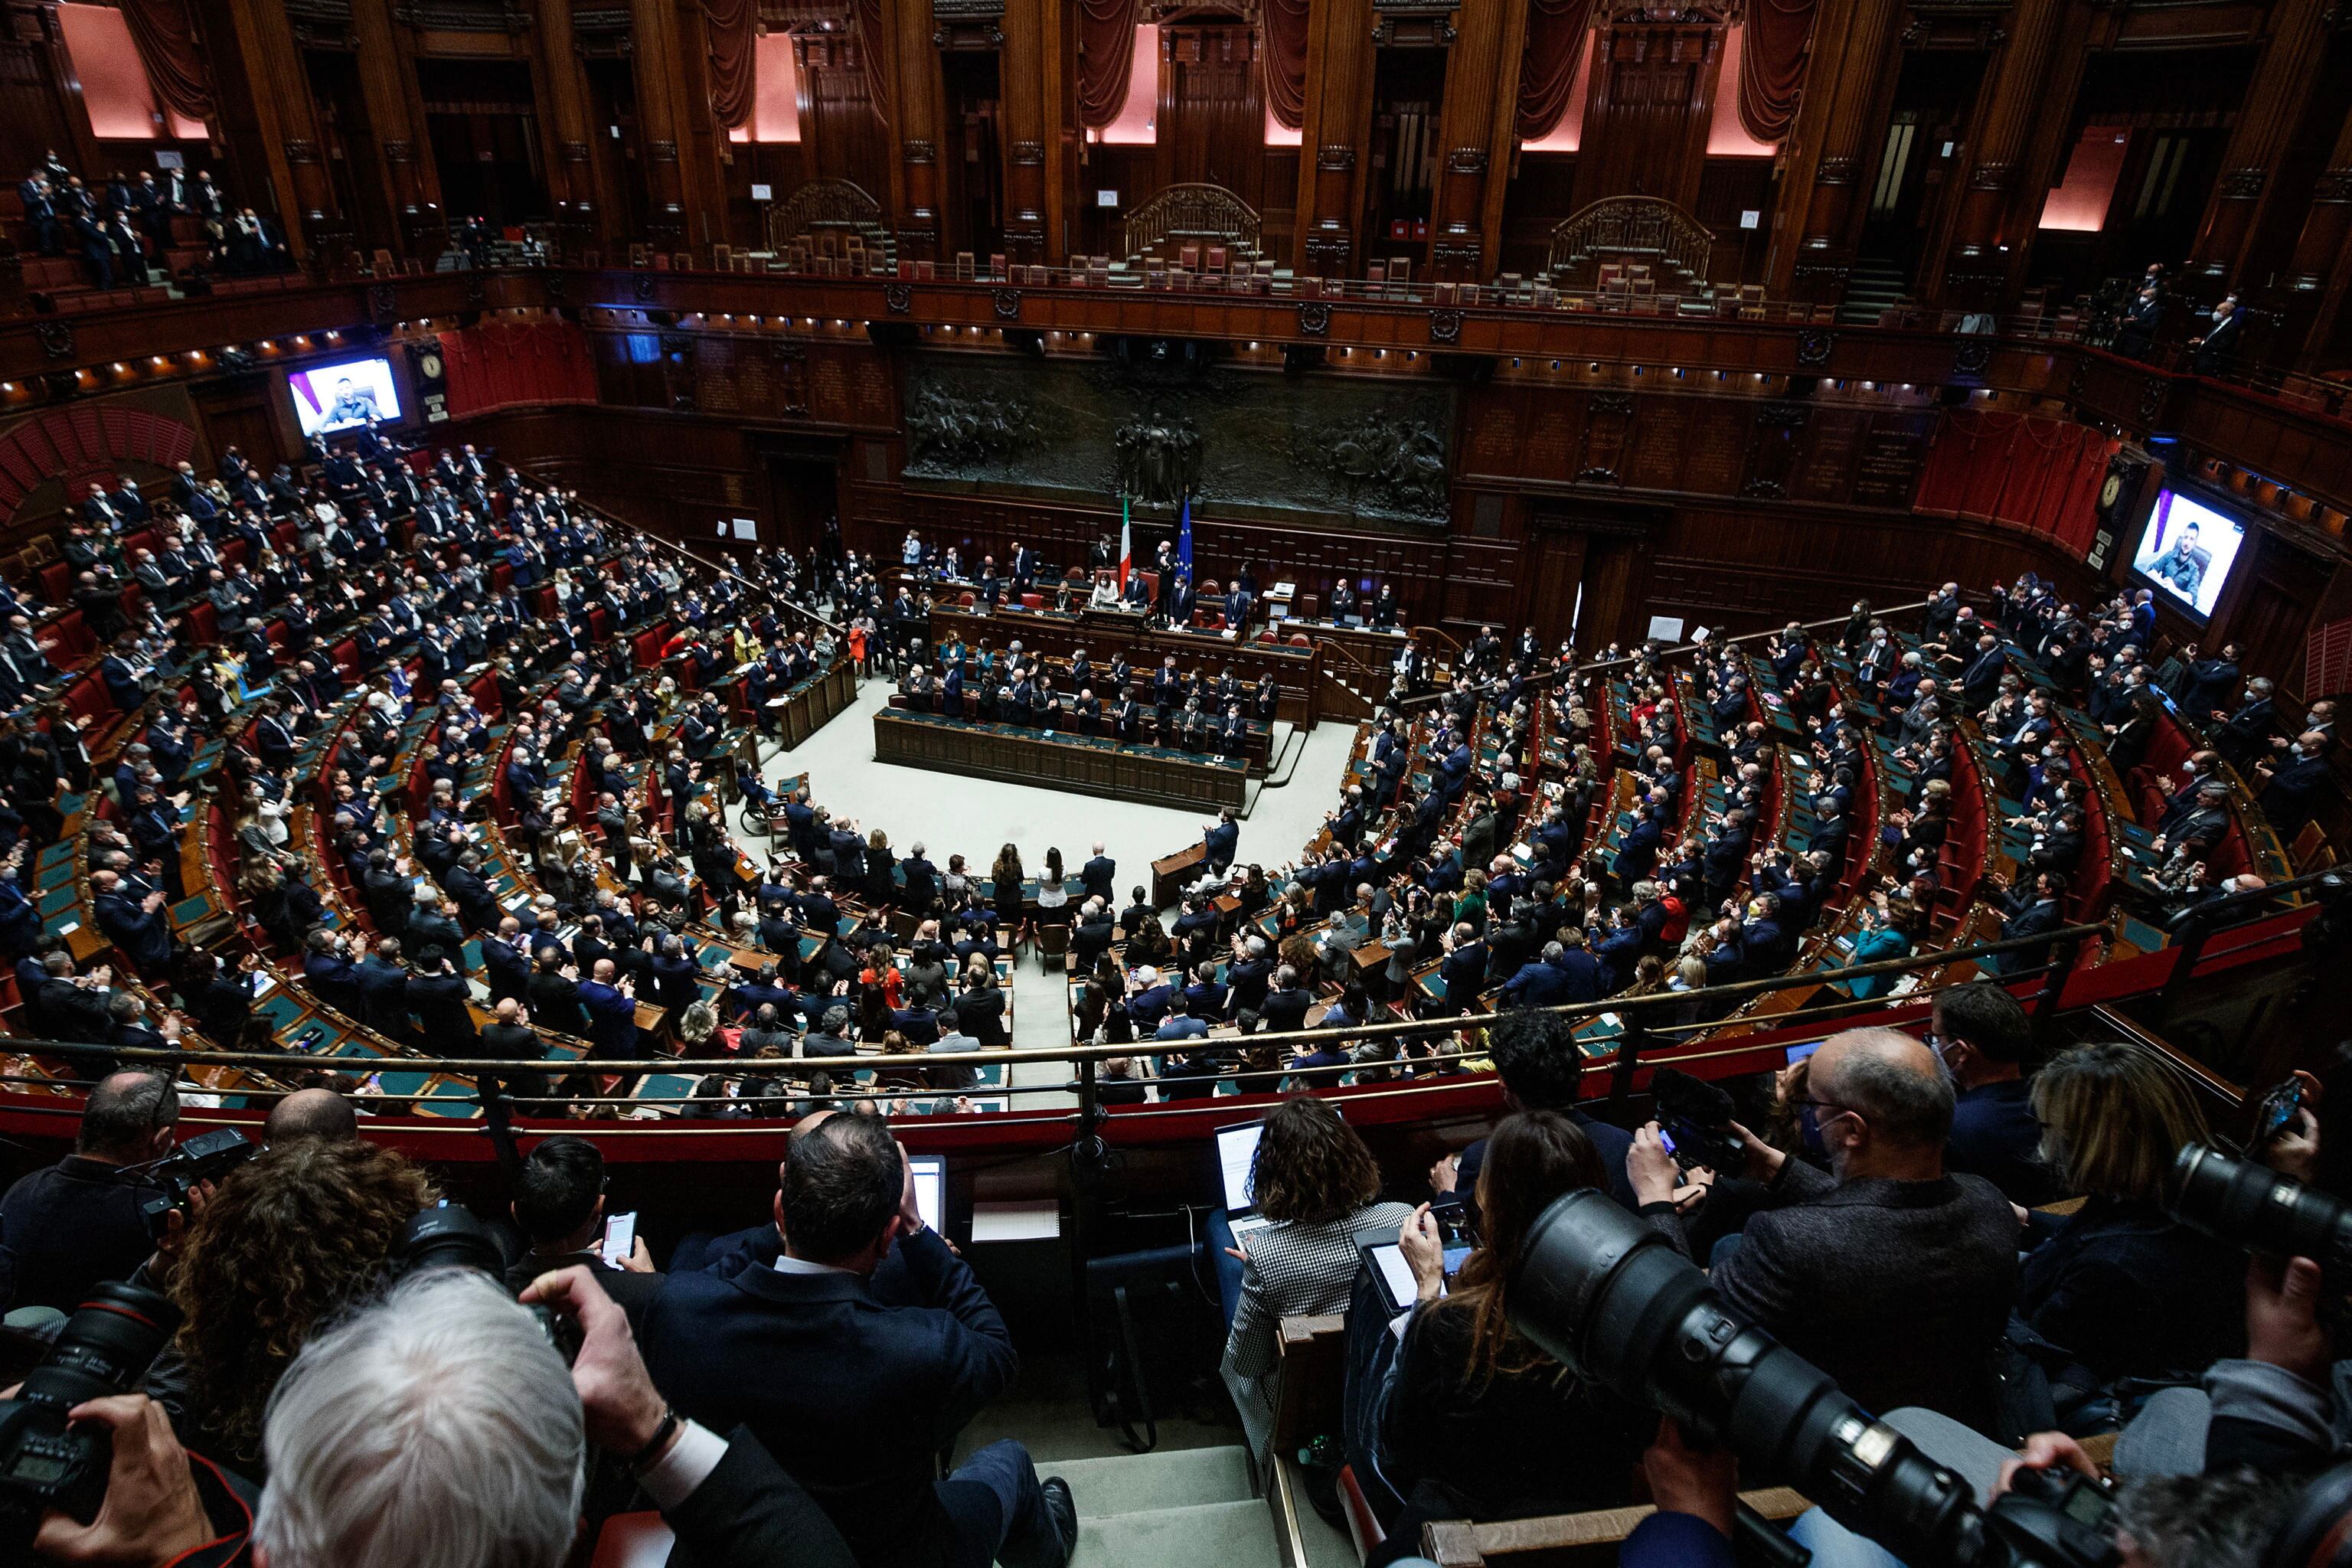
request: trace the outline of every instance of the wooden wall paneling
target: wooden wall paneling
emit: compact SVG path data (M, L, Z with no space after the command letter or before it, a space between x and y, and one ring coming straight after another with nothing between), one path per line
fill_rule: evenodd
M1505 192L1496 269L1531 276L1542 273L1548 264L1552 231L1559 222L1574 215L1578 154L1550 153L1536 153L1518 146Z
M1794 125L1783 148L1782 203L1776 212L1765 286L1769 296L1835 302L1842 298L1867 202L1868 183L1874 173L1898 50L1897 28L1905 10L1900 0L1822 0L1814 23L1808 75Z
M929 0L883 0L892 97L887 108L888 131L897 154L887 164L887 189L871 193L887 202L896 231L899 258L909 261L937 259L940 254L942 206L945 199L940 162L943 139L940 57L932 42L933 26ZM886 47L886 39L875 39L871 47Z
M2295 128L2301 123L2326 57L2326 33L2336 14L2328 0L2278 0L2267 20L2267 35L2223 156L2221 174L2209 199L2191 253L2191 272L2206 280L2213 292L2239 281L2246 251L2258 236L2273 204L2294 199L2301 193L2283 193L2275 176Z
M1500 268L1488 265L1498 251L1505 180L1516 129L1519 59L1525 46L1528 0L1465 0L1457 13L1457 37L1448 52L1444 92L1440 110L1437 180L1433 197L1430 255L1433 275L1442 279L1484 282Z
M392 0L351 0L351 26L362 96L373 143L367 176L379 182L398 221L400 254L428 258L436 254L446 236L438 171L425 133L425 118L415 70L413 31L395 21Z
M217 75L226 56L235 58L226 78L216 82L216 96L242 120L249 110L254 138L261 146L289 252L301 258L347 245L350 230L323 163L320 132L302 63L286 12L232 0L202 0L194 8Z
M1591 43L1596 49L1578 158L1575 205L1579 210L1606 197L1633 195L1661 198L1688 211L1696 202L1723 41L1724 24L1696 10L1671 13L1635 8L1611 17Z
M876 177L890 168L889 135L882 106L874 100L871 77L863 56L867 42L843 33L809 34L795 34L793 43L803 91L802 152L794 183L777 187L778 197L787 196L800 184L814 179L846 180L881 199L884 182Z
M1747 472L1739 492L1743 497L1763 500L1786 500L1794 482L1800 438L1811 424L1814 410L1808 403L1793 400L1769 400L1754 405L1751 422L1752 433L1747 457Z
M572 0L535 0L540 47L530 52L551 202L561 243L567 255L587 248L607 249L613 238L610 227L614 201L599 188L598 170L593 155L595 132L589 115L587 83L572 20Z
M1264 216L1265 190L1265 110L1253 29L1244 24L1168 24L1160 28L1161 68L1152 188L1139 186L1126 204L1131 206L1156 190L1174 184L1206 183L1231 191Z
M1292 266L1304 274L1326 277L1357 276L1362 258L1363 153L1371 132L1374 52L1370 5L1328 3L1315 7L1310 18L1305 110L1298 163Z

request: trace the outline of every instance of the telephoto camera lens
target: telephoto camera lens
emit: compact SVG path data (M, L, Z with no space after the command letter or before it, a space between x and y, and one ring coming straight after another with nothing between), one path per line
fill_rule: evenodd
M2207 1144L2190 1144L2180 1150L2168 1178L2167 1208L2179 1219L2221 1242L2277 1256L2311 1258L2339 1282L2352 1277L2352 1207L2326 1193L2252 1162L2236 1158Z
M21 1552L0 1552L0 1561L28 1560L31 1539L45 1510L55 1508L86 1523L95 1518L104 1499L111 1456L111 1433L101 1425L69 1426L67 1413L85 1402L135 1391L157 1354L179 1327L182 1315L164 1296L127 1283L99 1283L63 1327L46 1358L26 1376L15 1397L0 1404L0 1546L21 1547Z
M1843 1394L1827 1374L1724 1309L1703 1272L1604 1194L1586 1189L1558 1199L1537 1223L1510 1294L1511 1325L1556 1360L1634 1402L1670 1415L1694 1437L1728 1447L1757 1472L1781 1480L1916 1568L1946 1563L1984 1568L2053 1559L2023 1558L1990 1534L1966 1480L1931 1461Z

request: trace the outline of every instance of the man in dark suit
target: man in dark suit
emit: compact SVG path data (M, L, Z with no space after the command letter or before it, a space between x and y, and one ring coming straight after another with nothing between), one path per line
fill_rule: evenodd
M595 1146L583 1138L562 1134L539 1142L521 1163L509 1212L530 1248L506 1271L508 1287L520 1292L541 1273L576 1266L586 1268L629 1316L633 1326L640 1325L663 1284L641 1235L635 1238L629 1255L617 1266L605 1262L601 1247L607 1220L604 1161Z
M1512 1110L1552 1110L1566 1117L1584 1131L1597 1152L1608 1192L1629 1209L1637 1208L1626 1173L1626 1154L1633 1141L1630 1131L1586 1115L1577 1108L1584 1058L1573 1037L1574 1020L1542 1016L1514 1018L1497 1026L1489 1035L1490 1055L1503 1086L1507 1108ZM1487 1142L1482 1137L1454 1155L1441 1159L1431 1172L1432 1186L1438 1194L1458 1193L1472 1205Z
M23 216L31 230L35 247L42 256L55 257L62 252L61 232L53 192L45 175L37 172L20 183L18 187Z
M1205 830L1203 840L1209 871L1221 876L1230 869L1237 852L1238 826L1233 809L1221 809L1218 822Z
M2313 815L2317 799L2329 783L2330 772L2325 754L2326 737L2315 730L2301 734L2284 756L2256 763L2257 802L2275 832L2284 839L2292 841Z
M2009 1202L1990 1181L1947 1173L1943 1153L1953 1118L1953 1088L1924 1045L1897 1030L1870 1027L1833 1035L1811 1059L1804 1108L1831 1159L1827 1174L1740 1130L1750 1179L1763 1184L1769 1208L1748 1218L1738 1248L1714 1261L1710 1281L1729 1310L1766 1330L1874 1411L1924 1406L1982 1430L1995 1429L1993 1353L2008 1322L2021 1232ZM1626 1162L1643 1215L1677 1248L1689 1249L1675 1202L1681 1173L1654 1122L1637 1134ZM1923 1342L1938 1347L1934 1357L1917 1353Z
M366 1026L395 1040L405 1041L411 1037L408 1017L408 973L401 964L401 948L398 940L387 937L377 942L373 952L354 967L361 1000L362 1020Z
M1076 1542L1076 1513L1067 1486L1057 1479L1040 1482L1027 1451L1010 1440L982 1447L944 1480L934 1480L937 1455L976 1414L1012 1384L1018 1361L1002 1318L964 1262L922 1223L905 1155L878 1119L835 1114L796 1131L788 1147L773 1211L784 1247L772 1262L730 1251L711 1272L674 1274L646 1315L646 1367L672 1405L717 1430L746 1426L835 1521L865 1568L1002 1563L1008 1568L1062 1568ZM885 1258L893 1259L887 1300L873 1284Z
M1116 902L1115 884L1117 865L1115 860L1105 854L1104 845L1098 840L1093 846L1092 857L1081 868L1081 882L1087 895L1102 900L1105 909L1110 909Z
M2061 905L2065 887L2064 877L2055 872L2036 873L2029 889L2011 889L1991 879L1995 888L1990 901L2004 913L2000 940L2008 941L2039 936L2065 923ZM2037 967L2048 962L2050 948L2047 942L1987 957L1987 967L2003 974Z

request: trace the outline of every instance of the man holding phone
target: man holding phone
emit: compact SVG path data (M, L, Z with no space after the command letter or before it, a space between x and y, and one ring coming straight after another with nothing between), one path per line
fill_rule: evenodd
M507 1271L507 1285L519 1292L541 1274L574 1266L586 1267L635 1325L660 1289L664 1277L656 1271L645 1243L634 1231L635 1214L607 1215L604 1165L601 1152L589 1141L569 1134L541 1141L521 1163L510 1211L530 1250Z

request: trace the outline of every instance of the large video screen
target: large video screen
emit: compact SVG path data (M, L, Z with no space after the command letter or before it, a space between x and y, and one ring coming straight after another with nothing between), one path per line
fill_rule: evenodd
M2131 564L2134 570L2195 616L2210 617L2244 540L2244 523L2168 488L2160 492Z
M299 426L306 437L331 434L362 426L372 419L392 424L402 418L398 393L389 359L371 357L296 370L289 374L289 387Z

